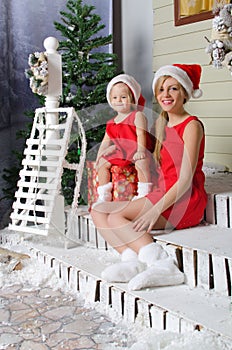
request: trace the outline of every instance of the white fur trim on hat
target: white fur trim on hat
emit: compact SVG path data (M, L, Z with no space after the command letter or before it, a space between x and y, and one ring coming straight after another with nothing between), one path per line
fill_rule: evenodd
M110 93L112 88L116 83L120 83L121 82L126 84L130 89L133 93L136 106L138 103L138 101L141 94L141 87L139 83L131 76L126 74L120 74L112 79L108 84L106 94L107 100L110 106L112 107L110 100Z
M188 101L191 97L195 98L198 98L202 96L202 92L201 89L194 89L192 80L191 80L189 76L186 72L185 70L173 65L166 65L157 70L154 77L152 84L152 91L154 92L156 84L158 80L161 76L170 76L174 78L183 86L186 91L188 96Z

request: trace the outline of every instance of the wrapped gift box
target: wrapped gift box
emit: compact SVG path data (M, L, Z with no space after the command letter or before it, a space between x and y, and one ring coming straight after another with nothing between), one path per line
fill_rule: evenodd
M138 180L137 176L137 172L134 166L135 165L128 165L124 167L121 167L115 165L111 167L112 180L113 186L113 200L116 201L120 201L131 200L136 194L137 196L137 184Z
M131 200L137 193L137 183L138 181L137 172L133 164L122 167L115 165L111 166L111 174L113 186L113 190L112 194L113 198L113 201L120 201ZM88 201L89 207L97 200L98 196L97 192L98 182L98 177L96 169L96 163L92 161L88 161L86 162L88 177Z
M98 177L96 169L96 163L92 161L86 161L87 172L88 180L88 202L89 206L93 205L91 204L97 201L98 196L97 192L98 182Z

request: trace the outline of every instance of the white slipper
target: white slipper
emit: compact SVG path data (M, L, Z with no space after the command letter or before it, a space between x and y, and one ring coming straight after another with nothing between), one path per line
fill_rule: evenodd
M102 278L108 282L118 282L125 283L129 282L132 278L144 270L145 266L145 265L141 263L137 260L132 260L134 261L125 261L117 263L107 267L106 269L102 271L101 276Z
M184 273L181 272L175 264L173 258L166 258L168 259L160 260L156 261L156 263L149 267L144 271L138 274L129 281L128 286L128 290L139 290L144 288L165 286L178 285L184 283Z

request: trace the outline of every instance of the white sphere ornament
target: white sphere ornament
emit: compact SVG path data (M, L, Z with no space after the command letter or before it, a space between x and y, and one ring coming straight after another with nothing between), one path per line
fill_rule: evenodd
M47 53L56 53L57 50L59 46L59 41L54 37L47 37L44 41L43 45L44 45L45 48Z

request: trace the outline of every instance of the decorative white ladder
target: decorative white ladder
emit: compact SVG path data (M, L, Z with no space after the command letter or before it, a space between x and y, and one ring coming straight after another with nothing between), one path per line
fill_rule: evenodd
M73 197L72 210L74 216L77 207L86 154L86 142L85 133L81 122L74 109L75 108L59 108L59 97L62 93L62 73L61 56L57 53L58 43L56 38L50 37L44 40L48 64L48 91L46 98L45 107L36 109L35 115L30 137L26 142L26 147L24 151L24 158L22 162L23 168L20 172L20 178L17 184L18 188L15 194L16 201L13 204L13 210L10 217L12 221L8 228L23 233L38 234L46 236L50 233L56 233L65 235L65 225L64 198L60 193L62 176L64 167L75 171L76 176L75 180L76 184ZM77 131L80 142L80 147L79 162L76 164L69 164L65 158L67 154L72 127L74 121L77 122L78 129Z
M18 182L18 189L15 194L16 200L13 204L13 211L11 215L12 223L8 228L22 232L35 233L45 235L55 230L64 230L58 223L52 222L55 206L58 205L57 210L62 209L62 203L60 208L59 203L63 198L59 195L61 187L61 178L65 167L76 171L76 184L79 186L82 176L85 158L84 146L80 155L80 162L77 164L68 164L65 160L67 152L69 139L74 118L79 122L79 132L83 141L84 132L79 121L77 114L73 108L61 108L53 109L41 108L36 110L34 121L30 137L26 142L27 146L24 151L25 158L22 160L23 168L20 172L20 179ZM64 122L57 124L46 124L46 115L50 113L62 113L65 117ZM57 138L47 138L49 132L56 133ZM56 218L62 217L62 211L56 214ZM79 187L74 190L79 193ZM77 204L75 199L73 205Z

